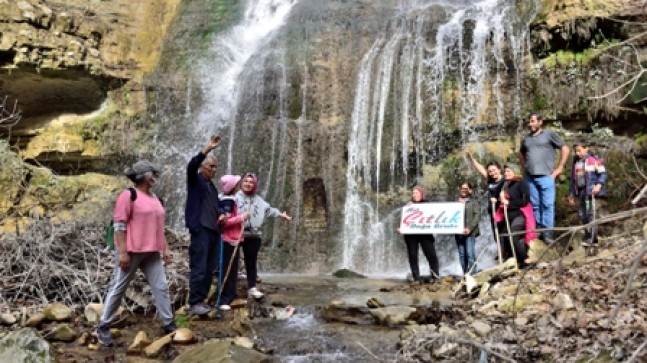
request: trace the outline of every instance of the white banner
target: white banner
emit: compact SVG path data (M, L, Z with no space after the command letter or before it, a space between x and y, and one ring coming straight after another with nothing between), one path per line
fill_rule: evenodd
M462 234L464 230L464 203L456 202L445 202L443 203L421 203L408 205L403 207L400 228L400 233L405 234Z

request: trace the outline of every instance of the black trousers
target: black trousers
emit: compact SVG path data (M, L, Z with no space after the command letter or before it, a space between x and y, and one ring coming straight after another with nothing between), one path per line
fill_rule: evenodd
M409 263L414 280L420 280L420 275L418 261L418 250L420 246L429 264L432 273L432 277L439 277L439 264L434 245L435 239L433 235L416 235L415 237L413 235L404 237L407 249Z
M189 304L193 305L204 301L208 294L211 283L213 280L213 275L218 263L218 251L220 240L220 234L216 231L202 227L197 230L191 232L191 243L189 249L189 258L190 276L189 285L190 289L189 296Z
M512 247L514 247L514 253L516 254L517 264L521 267L525 265L524 260L528 259L527 246L525 242L525 235L523 234L512 236L513 243L511 247L510 236L507 236L508 232L507 225L505 220L498 224L499 233L504 255L508 258L513 256ZM510 216L510 225L511 233L525 231L525 219L523 215L519 214Z
M260 249L261 245L261 238L255 238L245 237L243 244L242 242L243 256L245 264L247 282L248 290L256 286L257 272L257 261L258 253Z

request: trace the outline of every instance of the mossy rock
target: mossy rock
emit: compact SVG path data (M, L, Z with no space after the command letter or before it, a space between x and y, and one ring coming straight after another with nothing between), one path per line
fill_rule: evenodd
M335 271L333 274L334 277L341 278L366 278L366 276L353 271L348 269L342 269Z

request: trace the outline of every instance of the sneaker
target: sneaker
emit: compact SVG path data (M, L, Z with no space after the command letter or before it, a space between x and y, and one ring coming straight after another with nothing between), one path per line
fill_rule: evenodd
M230 305L224 304L222 305L220 305L219 308L221 311L230 311L232 309Z
M173 321L168 324L162 327L165 334L169 334L174 332L177 330L177 326L174 321Z
M211 311L211 307L205 303L200 303L193 305L189 308L188 313L190 315L205 315L209 313Z
M248 295L251 297L258 299L262 298L264 295L258 288L254 287L253 286L250 290L249 288Z
M96 332L97 338L100 344L104 346L109 347L113 346L115 343L114 339L113 339L108 326L104 325L99 325L96 330Z

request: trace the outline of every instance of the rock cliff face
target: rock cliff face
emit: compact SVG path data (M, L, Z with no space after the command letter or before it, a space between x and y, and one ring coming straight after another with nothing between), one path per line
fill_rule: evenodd
M28 165L11 155L8 145L0 144L3 161L11 160L12 169L3 168L3 191L0 203L0 213L5 230L23 230L30 218L81 219L90 215L93 206L99 214L110 206L116 190L124 185L124 180L96 174L60 177L55 174L82 174L88 171L108 170L110 155L140 153L146 148L133 140L146 134L140 121L146 113L145 95L141 85L144 78L158 64L162 40L181 0L147 1L77 1L0 0L0 99L5 97L8 105L17 104L22 111L22 120L12 128L0 128L0 134L19 150L22 159L48 167L54 171Z
M59 160L53 168L66 170L60 160L69 159L71 163L84 161L79 155L97 156L110 152L93 147L96 143L82 144L92 137L77 134L85 127L75 127L85 123L77 116L99 111L102 105L117 103L122 112L145 112L144 96L140 86L144 76L152 70L158 62L163 37L180 0L134 2L130 1L8 1L0 1L0 95L7 96L9 102L17 100L23 116L22 121L12 129L12 139L30 149L26 157L48 164L53 152ZM63 133L54 130L57 137L48 141L38 140L32 145L27 145L31 138L41 134L51 127L59 127L72 124L76 130Z

